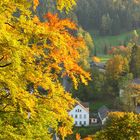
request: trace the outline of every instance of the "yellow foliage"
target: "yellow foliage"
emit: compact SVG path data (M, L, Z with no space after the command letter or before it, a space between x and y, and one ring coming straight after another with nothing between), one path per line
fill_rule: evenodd
M41 23L37 16L33 16L30 9L33 2L35 10L38 5L38 0L31 1L23 0L5 0L0 2L0 7L1 11L0 18L0 85L0 110L2 114L1 120L6 128L20 128L23 130L19 130L17 138L22 137L22 139L34 139L42 137L42 139L51 139L50 128L61 135L63 136L63 140L66 135L71 133L72 125L72 119L69 117L67 112L72 108L75 102L69 93L66 93L62 86L59 78L68 75L74 83L76 88L81 80L85 85L90 78L90 74L84 71L78 64L80 55L78 50L80 47L85 48L85 41L80 37L71 35L70 30L76 30L77 28L75 24L68 19L59 19L58 15L54 15L50 13L46 14L47 21ZM58 7L61 11L63 9L70 10L75 2L74 0L60 0L58 3ZM44 93L39 91L40 86L46 92ZM12 130L10 139L14 133L16 132ZM0 139L8 139L2 137L0 134ZM0 129L1 133L5 130ZM16 12L18 16L14 16ZM28 89L28 85L32 90ZM6 130L5 134L8 135Z
M57 0L57 6L58 10L63 11L61 10L65 10L67 12L72 9L73 6L76 5L76 0Z
M108 77L115 80L118 79L123 72L128 72L128 68L129 70L128 65L129 62L128 62L127 58L120 55L116 55L108 61L106 67L106 69Z
M101 140L99 139L110 140L126 139L128 140L139 139L140 137L140 115L138 114L136 114L132 112L111 112L110 114L109 112L107 123L106 121L106 125L103 130L100 131L95 134L95 140Z
M99 63L100 62L100 58L93 56L95 57L92 57L93 62Z

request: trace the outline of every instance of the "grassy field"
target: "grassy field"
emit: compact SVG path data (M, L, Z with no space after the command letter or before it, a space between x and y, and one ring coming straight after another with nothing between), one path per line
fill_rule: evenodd
M100 58L101 62L106 62L113 56L109 55L99 55L98 57Z
M126 46L128 42L133 38L135 34L134 35L134 31L129 32L118 35L112 36L99 36L95 34L94 35L94 31L89 31L89 32L91 35L94 41L94 44L96 48L97 54L104 54L104 52L105 46L106 46L108 50L113 46L117 46L126 44ZM138 29L137 32L140 36L140 29Z

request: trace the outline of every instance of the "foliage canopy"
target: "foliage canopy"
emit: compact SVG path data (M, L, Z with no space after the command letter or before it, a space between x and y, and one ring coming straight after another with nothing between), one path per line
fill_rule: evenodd
M72 133L71 129L72 125L72 120L68 115L67 111L72 108L74 101L69 93L66 92L61 84L59 77L63 77L67 74L73 81L76 88L78 84L81 80L85 85L90 78L90 74L84 71L77 63L80 58L78 49L85 46L83 39L77 36L73 36L71 33L72 30L77 30L77 26L68 19L61 20L57 15L53 15L49 13L44 16L46 22L41 22L35 14L31 11L35 11L39 3L38 0L31 1L23 0L4 0L0 2L0 77L0 139L14 140L21 139L51 139L53 133L56 133L62 136L62 140L68 134ZM57 0L58 9L63 10L63 9L70 10L75 3L75 1ZM45 92L40 92L39 88L44 91Z

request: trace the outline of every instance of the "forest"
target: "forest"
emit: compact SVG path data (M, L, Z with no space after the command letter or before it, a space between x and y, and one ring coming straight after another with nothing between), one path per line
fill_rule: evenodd
M94 30L100 35L115 35L132 30L137 29L140 27L140 14L139 16L140 8L140 3L136 0L78 0L77 2L77 6L71 11L67 14L65 12L61 12L60 14L62 18L65 17L69 17L75 21L86 30ZM50 11L54 13L57 12L56 7L55 9L55 4L56 3L51 0L40 0L40 5L38 8L38 14L42 19L42 16L45 12Z
M139 16L140 9L140 5L138 1L132 0L79 0L77 6L76 12L75 12L78 18L78 21L83 28L87 30L97 30L99 35L115 35L119 34L123 32L130 31L134 29L136 29L140 27L140 14Z

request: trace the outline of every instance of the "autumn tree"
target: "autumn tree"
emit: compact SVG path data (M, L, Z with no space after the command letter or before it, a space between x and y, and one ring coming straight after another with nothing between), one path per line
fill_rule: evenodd
M119 78L123 73L128 72L129 68L128 66L128 62L126 58L125 58L120 55L115 55L114 57L110 59L107 63L106 69L107 73L108 76L114 80Z
M139 84L136 84L132 82L133 83L130 83L124 88L121 96L122 108L126 111L131 111L136 112L136 108L138 103L140 103L140 88Z
M129 76L129 65L128 65L129 63L126 57L124 57L120 55L116 55L108 61L106 67L106 73L108 85L110 85L112 87L115 92L119 90L119 83L120 79L126 76Z
M72 30L77 30L77 26L68 19L61 20L58 16L50 13L44 15L44 22L40 22L39 18L34 14L39 3L38 0L29 1L25 0L5 0L0 2L0 52L0 139L12 140L21 139L45 139L50 140L55 132L64 140L67 135L72 133L71 129L72 127L72 119L68 115L67 111L71 109L75 101L72 99L70 94L65 91L59 79L60 75L61 77L68 75L72 80L76 89L80 81L86 84L88 79L90 79L90 75L86 72L77 64L80 58L78 49L81 47L84 48L85 44L82 38L77 36L73 36L70 32ZM63 0L57 0L56 2L58 10L65 10L67 12L76 4L74 0L69 1ZM44 93L40 92L39 88L43 89Z
M134 77L138 78L136 77L140 77L140 47L136 45L134 45L132 49L131 56L130 65L130 69L134 76Z
M82 28L81 26L78 31L79 37L80 35L83 39L84 37L85 42L87 46L88 54L86 50L83 51L85 51L84 54L86 54L86 57L83 57L88 60L90 55L91 57L93 55L94 47L94 43L92 38L89 32L88 32L83 29Z
M130 60L131 52L131 47L127 46L129 47L123 46L114 46L116 47L112 47L108 52L109 54L114 55L123 55L121 56L125 57L129 60Z
M113 140L111 139L116 140L135 140L133 139L138 140L140 137L140 115L138 114L131 113L117 112L111 112L113 113L109 113L108 119L105 126L102 131L97 132L94 139L97 140Z

